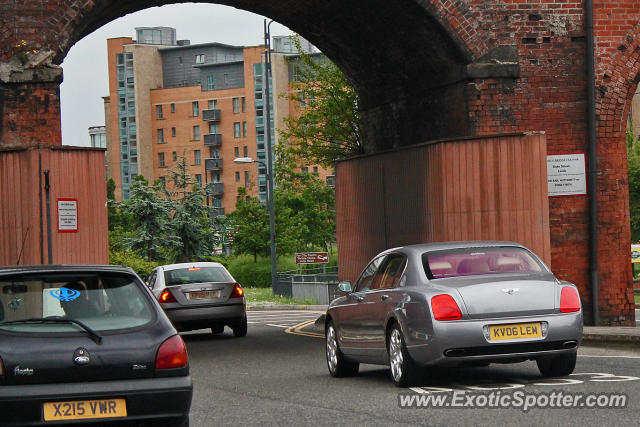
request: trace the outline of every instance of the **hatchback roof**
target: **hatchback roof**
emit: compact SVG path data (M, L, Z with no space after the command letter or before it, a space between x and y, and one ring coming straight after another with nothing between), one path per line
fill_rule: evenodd
M135 273L130 267L109 265L85 265L63 264L52 265L47 264L43 265L30 265L8 266L0 267L0 276L24 273L46 273L50 272L54 273L67 272L94 272L98 271L103 272L108 272Z

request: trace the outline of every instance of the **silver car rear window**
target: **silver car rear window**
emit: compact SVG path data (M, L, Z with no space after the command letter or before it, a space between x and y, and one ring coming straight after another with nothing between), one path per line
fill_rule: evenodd
M423 253L422 260L426 275L430 279L479 275L511 273L535 273L548 271L528 250L517 247L484 247L482 248L461 248Z
M95 331L119 330L139 327L153 321L156 315L145 290L133 275L107 273L103 274L84 273L76 274L63 274L57 273L53 275L32 275L16 277L11 279L0 278L0 330L15 332L75 332L80 329L75 325L67 323L47 323L46 319L71 319L80 321ZM19 323L29 319L42 319L43 323L31 322Z
M189 267L169 270L164 272L165 281L165 285L169 286L194 283L217 282L227 282L232 281L232 278L224 267Z

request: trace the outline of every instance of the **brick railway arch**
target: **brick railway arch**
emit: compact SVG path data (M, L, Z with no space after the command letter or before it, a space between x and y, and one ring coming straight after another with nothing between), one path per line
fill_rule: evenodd
M261 14L282 23L314 43L346 73L362 97L366 152L373 153L429 140L528 131L545 131L548 154L587 152L584 0L551 0L544 2L498 1L488 3L475 0L352 0L310 0L303 2L287 0L222 0L213 2ZM59 85L63 74L56 67L73 44L105 23L137 10L182 1L48 0L21 3L17 9L15 0L0 1L0 147L44 142L60 145ZM595 4L598 154L598 226L601 317L607 323L632 325L634 312L629 255L630 234L624 129L634 86L638 81L640 0L602 0ZM574 281L580 288L585 308L590 305L589 268L588 197L576 196L549 199L549 223L551 266L560 278ZM22 40L41 52L24 67L20 66L16 44Z

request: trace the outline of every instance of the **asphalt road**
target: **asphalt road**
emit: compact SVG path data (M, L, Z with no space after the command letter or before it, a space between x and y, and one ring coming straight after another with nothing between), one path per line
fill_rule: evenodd
M329 376L326 366L323 339L284 332L291 326L313 317L313 313L288 312L272 313L258 312L250 314L249 334L243 338L234 338L230 331L214 336L204 330L184 334L188 349L194 389L191 417L191 426L234 425L460 425L637 425L640 406L640 349L633 348L619 351L600 348L581 348L574 376L558 380L542 380L534 362L463 369L440 369L432 374L418 387L411 389L398 389L390 381L388 368L362 364L360 372L355 378L336 379ZM625 393L628 399L626 408L610 409L590 409L582 407L567 409L535 408L526 412L516 408L420 408L406 409L398 407L399 393L410 395L460 395L463 390L469 395L492 393L499 396L520 391L528 394L548 392L577 393Z

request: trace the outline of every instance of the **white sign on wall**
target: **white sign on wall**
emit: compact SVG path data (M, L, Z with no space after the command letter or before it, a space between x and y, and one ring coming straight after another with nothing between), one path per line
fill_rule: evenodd
M547 155L547 162L548 188L548 196L552 197L556 196L587 195L587 183L585 153L576 153L574 154L569 154Z
M58 232L78 232L78 222L77 199L57 199L58 217Z

